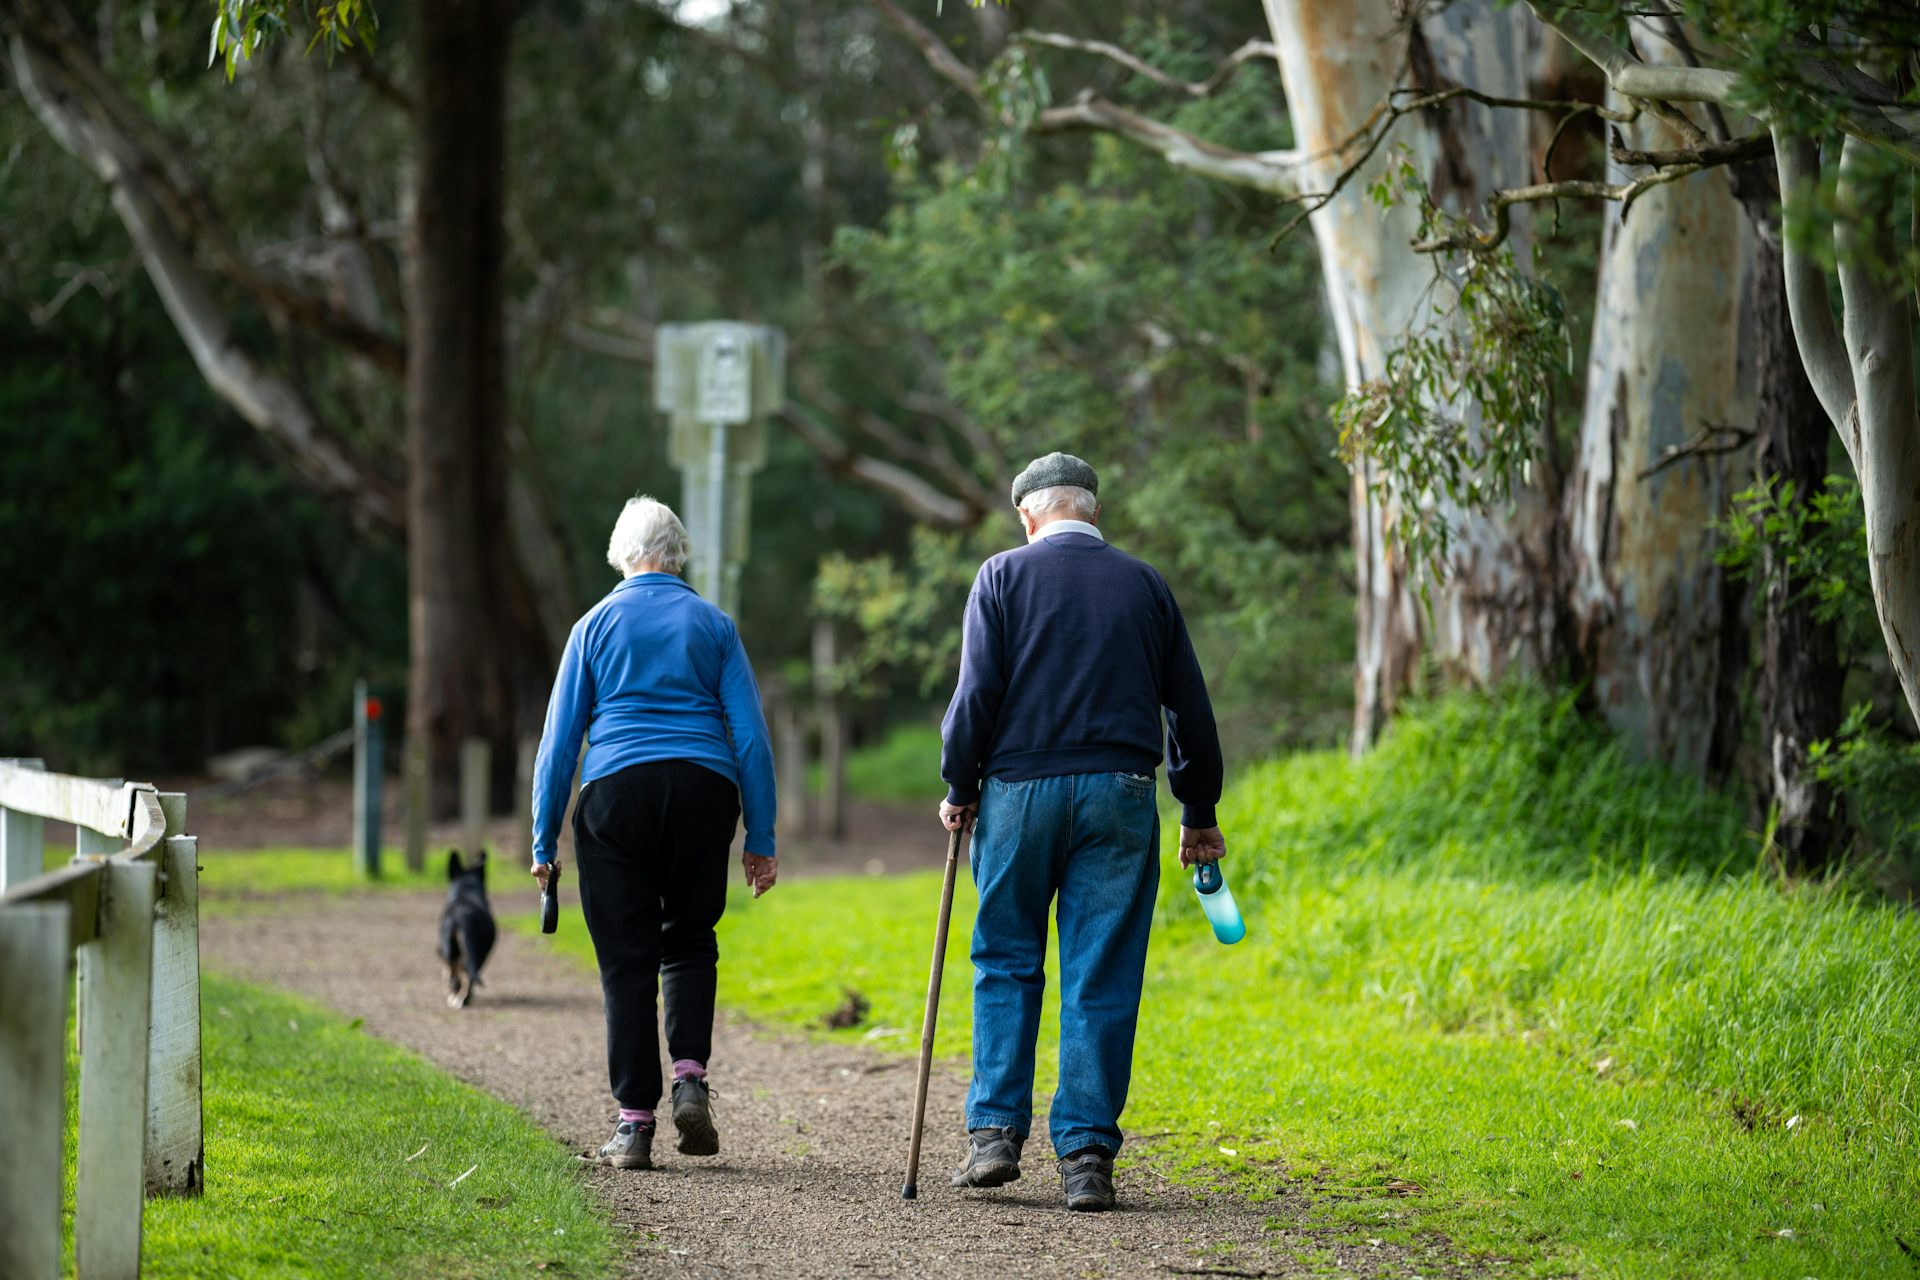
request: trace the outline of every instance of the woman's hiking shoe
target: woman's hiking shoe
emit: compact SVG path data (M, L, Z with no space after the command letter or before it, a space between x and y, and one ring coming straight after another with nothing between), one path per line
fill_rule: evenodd
M1020 1178L1019 1162L1023 1140L1012 1127L972 1129L969 1133L969 1148L966 1162L952 1175L951 1185L958 1187L992 1188L1009 1183Z
M683 1077L674 1081L672 1092L672 1116L678 1135L678 1149L680 1153L693 1156L710 1156L719 1153L719 1141L711 1107L711 1091L705 1079L698 1077Z
M1060 1159L1059 1164L1066 1204L1069 1210L1087 1212L1105 1211L1115 1206L1115 1195L1112 1177L1113 1158L1102 1148L1095 1147L1085 1149Z
M602 1163L618 1168L644 1170L652 1168L651 1149L655 1128L654 1124L623 1120L619 1122L611 1139L599 1149L599 1156Z

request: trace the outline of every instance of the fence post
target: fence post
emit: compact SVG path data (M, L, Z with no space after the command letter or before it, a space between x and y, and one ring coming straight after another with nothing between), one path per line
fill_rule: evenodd
M809 823L810 800L807 784L806 740L792 693L785 681L776 679L768 685L776 768L780 842L791 851L792 843L803 840L810 834Z
M0 1275L31 1280L51 1280L61 1274L62 1161L65 1117L64 1040L70 908L61 903L24 905L0 909L0 1027L0 1133L6 1134L6 1156L0 1160Z
M354 718L355 742L353 794L354 857L356 871L363 879L379 879L382 852L381 801L383 761L383 727L381 701L369 693L366 681L356 681Z
M80 1277L137 1277L140 1265L147 1107L153 924L159 866L151 862L109 863L100 872L100 936L79 948L79 976L84 1053L81 1060L74 1224L75 1274Z
M460 798L464 854L469 860L485 846L487 825L491 810L491 757L489 741L479 738L469 738L462 741L460 761Z
M41 816L0 809L0 894L12 886L41 874L43 870L44 822ZM25 769L44 770L44 762L37 758L20 758L1 761Z
M532 782L538 751L538 738L526 737L519 740L515 774L514 829L510 839L513 843L513 851L518 853L523 864L532 865Z
M403 760L405 811L405 839L404 860L407 871L417 874L424 870L427 839L429 747L424 734L408 733L405 737Z
M839 840L845 837L846 765L846 714L840 703L837 685L837 637L833 621L824 618L816 621L813 637L814 686L818 711L821 748L822 782L817 831L828 839Z
M203 1189L202 1039L197 904L197 838L184 835L186 799L182 794L161 793L167 836L161 848L161 893L156 912L152 950L151 1031L144 1184L149 1195L199 1195Z

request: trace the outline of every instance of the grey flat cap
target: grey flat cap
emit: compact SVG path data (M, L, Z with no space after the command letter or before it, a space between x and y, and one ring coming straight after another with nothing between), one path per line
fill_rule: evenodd
M1017 507L1029 493L1044 488L1062 485L1080 487L1097 494L1098 488L1097 475L1091 466L1080 458L1056 451L1034 460L1013 480L1011 492L1013 504Z

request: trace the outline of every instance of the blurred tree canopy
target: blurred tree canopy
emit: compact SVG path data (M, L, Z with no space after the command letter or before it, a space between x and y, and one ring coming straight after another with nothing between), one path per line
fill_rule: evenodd
M1056 448L1086 457L1102 475L1103 526L1118 545L1163 567L1197 626L1224 717L1247 748L1333 736L1344 713L1349 604L1347 484L1326 429L1325 341L1316 260L1304 243L1267 254L1275 202L1182 173L1110 137L1065 144L1020 140L990 144L975 164L904 165L896 204L881 229L842 231L835 256L859 276L863 296L896 309L902 328L924 332L938 353L946 394L991 437L995 488L1030 458ZM981 556L1018 540L1010 505L973 538L919 539L905 568L832 559L821 576L822 608L855 622L871 642L855 656L849 678L870 682L885 669L902 671L929 693L949 681L956 656L951 624ZM1179 108L1172 122L1230 145L1255 146L1275 129L1272 79L1248 73L1217 96ZM1201 78L1217 59L1160 24L1138 24L1129 38L1173 75Z

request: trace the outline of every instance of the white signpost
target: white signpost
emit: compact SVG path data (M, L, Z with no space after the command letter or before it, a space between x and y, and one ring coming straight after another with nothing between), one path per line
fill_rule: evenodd
M747 553L752 473L765 464L767 417L784 406L784 334L776 328L732 322L661 325L656 332L655 407L671 420L669 458L683 476L681 511L693 542L692 583L703 596L731 614L737 613L740 571Z

